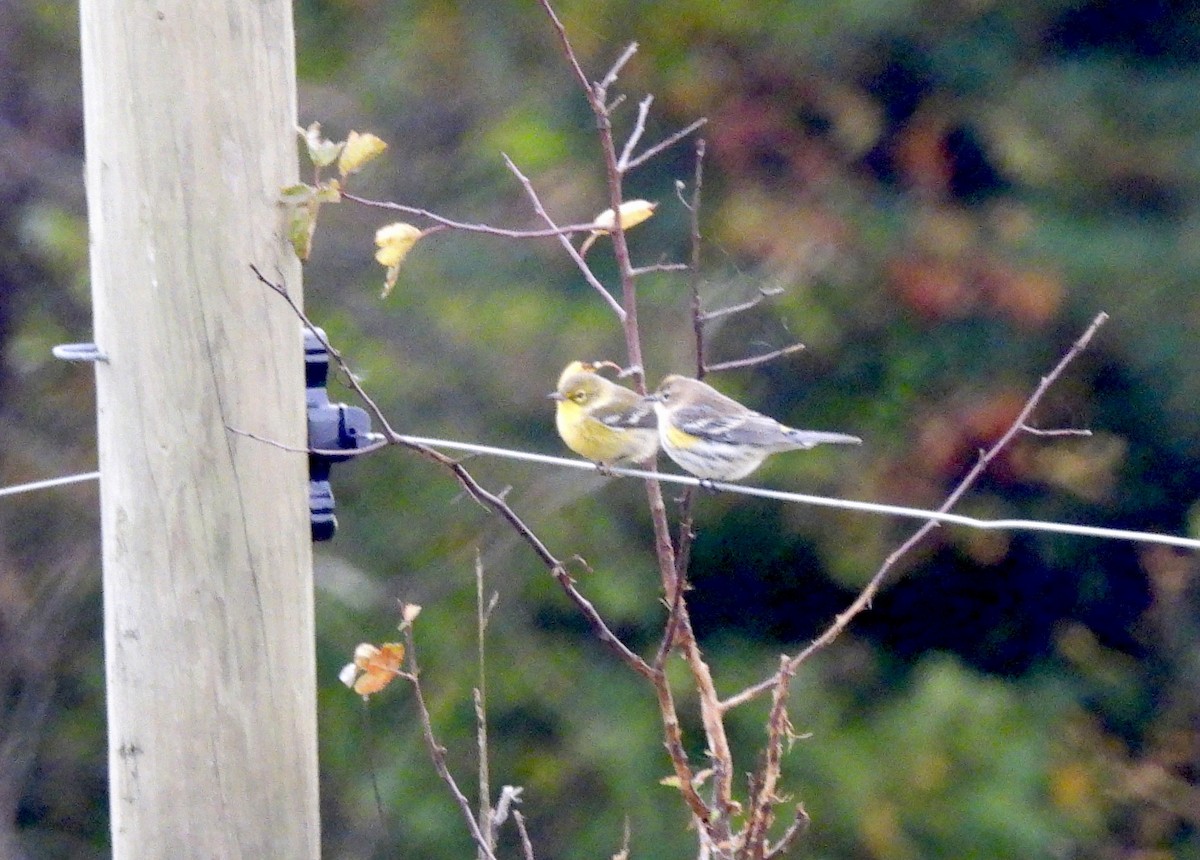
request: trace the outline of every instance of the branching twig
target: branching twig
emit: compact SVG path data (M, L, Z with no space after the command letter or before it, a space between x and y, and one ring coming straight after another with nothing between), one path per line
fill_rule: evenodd
M654 98L653 95L646 95L639 104L637 117L634 127L627 140L618 159L618 169L623 173L627 171L628 163L634 149L644 133L647 117Z
M405 625L404 632L407 649L406 658L410 669L406 675L412 686L426 746L439 776L448 787L460 809L473 839L482 857L486 860L496 860L492 849L476 821L469 801L462 792L447 766L444 747L439 744L434 734L431 717L420 682L420 671L418 666L412 625Z
M654 673L647 663L635 653L608 627L594 607L578 590L562 563L500 495L492 493L482 487L461 463L425 445L410 441L392 427L385 414L350 370L343 356L311 321L282 284L276 284L265 277L256 266L250 266L260 282L272 289L284 299L300 321L313 332L338 368L346 374L349 387L359 397L380 427L382 434L389 443L409 449L452 472L459 483L472 499L501 516L533 551L546 568L553 574L560 585L588 621L598 638L629 666L644 677L651 678Z
M558 237L560 242L590 285L595 289L612 309L620 321L625 322L626 311L621 304L596 277L582 256L565 235L559 234ZM507 155L503 155L505 164L521 183L539 216L549 225L554 226L553 219L546 210L531 182L517 167Z
M948 496L937 512L943 513L949 510L967 491L987 467L1022 429L1046 392L1078 354L1087 347L1096 332L1108 318L1107 313L1099 313L1086 330L1074 343L1049 374L1044 376L1006 432L987 451L983 452L975 465ZM898 561L938 525L937 520L929 520L919 528L887 557L881 566L847 609L836 617L833 623L817 638L788 662L787 667L792 672L813 654L833 642L858 614L869 608L884 579ZM722 701L721 708L726 711L751 700L774 687L782 676L778 673Z
M777 803L776 788L780 774L784 741L790 739L792 733L787 713L787 699L794 668L790 668L788 658L782 657L777 675L778 680L773 689L772 707L768 719L768 736L762 762L754 778L755 784L749 802L749 820L747 824L744 845L748 857L754 860L760 860L766 855L768 830L774 818L774 808Z
M707 118L701 118L675 132L637 156L629 160L624 168L625 172L632 171L674 144L696 131L707 123Z
M810 822L810 818L803 804L797 804L794 817L792 822L775 845L768 847L764 857L768 860L781 855L789 848L796 838L805 832Z
M801 343L797 343L762 354L749 357L721 362L705 366L706 373L714 373L734 369L753 367L770 362L776 359L805 349L805 345Z

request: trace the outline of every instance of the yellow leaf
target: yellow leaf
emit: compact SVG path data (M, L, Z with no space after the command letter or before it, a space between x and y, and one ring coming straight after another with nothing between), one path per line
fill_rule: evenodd
M292 210L289 221L289 240L298 258L302 261L306 261L311 253L312 241L316 226L316 217L317 205L313 200L306 205L295 206Z
M376 232L375 241L378 248L374 258L387 269L384 288L381 293L381 298L387 298L398 279L399 267L416 242L422 237L423 233L413 225L401 222L397 222L381 228Z
M412 225L401 222L397 222L385 226L376 231L375 242L378 248L374 258L381 264L386 267L398 266L404 259L422 235L422 231Z
M338 167L341 176L345 177L355 173L372 160L382 153L387 147L387 143L373 134L368 133L362 134L352 130L349 134L339 158Z
M320 122L314 122L306 129L298 129L299 133L305 142L310 161L318 168L327 166L337 159L344 145L344 142L334 142L322 137Z
M324 203L336 203L341 201L341 185L337 179L330 179L321 182L315 189L315 199Z

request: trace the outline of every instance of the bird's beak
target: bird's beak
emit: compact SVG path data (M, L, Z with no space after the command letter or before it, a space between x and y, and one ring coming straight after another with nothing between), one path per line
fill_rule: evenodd
M647 394L642 397L642 402L652 403L650 404L661 402L661 398L656 391L651 393Z
M556 391L548 394L545 396L549 399L560 402L566 399L565 396L560 393Z

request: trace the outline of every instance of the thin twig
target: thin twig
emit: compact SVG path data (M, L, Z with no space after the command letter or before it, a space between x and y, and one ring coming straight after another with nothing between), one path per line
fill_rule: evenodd
M372 453L394 444L383 437L362 447L353 449L320 449L289 445L253 432L237 428L227 424L225 429L234 434L248 438L287 452L329 457L342 457L351 459Z
M771 710L768 719L768 740L763 752L763 760L753 779L754 786L749 803L749 820L746 826L744 843L748 858L759 860L765 856L769 828L774 819L774 809L778 801L776 790L780 774L784 741L791 737L791 728L787 713L787 701L791 678L794 670L789 668L788 658L782 657L777 675L778 680L773 689Z
M1087 429L1066 428L1054 429L1042 429L1033 427L1026 424L1021 426L1022 431L1031 435L1043 437L1091 437L1093 434L1091 430Z
M523 860L534 860L534 855L533 848L525 822L524 817L519 811L514 809L512 814L518 831L522 849Z
M649 110L653 102L653 95L646 95L639 104L638 113L635 125L626 142L618 159L618 168L622 173L626 172L628 163L634 149L644 133Z
M620 321L625 322L626 312L621 304L597 278L580 253L571 243L566 236L559 235L559 241L590 285L595 289L614 311ZM516 177L523 187L540 217L553 227L554 222L542 203L530 180L520 171L512 160L505 154L503 158L507 167Z
M488 613L484 606L483 571L481 556L477 548L475 563L477 640L477 685L474 691L474 701L476 722L478 766L478 821L480 829L483 833L489 850L495 850L496 836L490 798L490 770L487 721L485 637Z
M342 191L343 198L369 207L399 212L422 217L444 227L464 232L472 232L504 238L521 239L560 237L593 232L594 224L580 224L536 230L515 230L497 227L488 224L457 221L437 214L428 210L387 201L380 201L366 198Z
M597 110L596 94L580 64L568 37L564 26L548 0L539 0L539 3L550 19L555 29L565 56L577 81L586 94L593 110ZM603 111L606 107L601 103L597 106ZM636 43L630 47L636 49Z
M795 343L788 346L759 355L716 363L705 367L706 373L715 373L735 369L739 369L758 366L772 361L779 358L806 349L805 345L801 343Z
M679 610L679 636L683 652L697 689L702 720L711 755L725 766L725 773L732 773L732 759L710 670L703 660L692 629L685 602L681 595ZM583 88L596 120L598 137L604 162L611 208L618 213L623 198L622 176L613 138L611 120L605 105L606 84L595 91L589 86L566 32L548 0L538 0L555 25L564 52ZM624 230L618 217L610 234L622 291L622 306L625 312L622 322L630 366L644 367L638 322L636 285ZM675 556L660 485L657 480L647 480L646 491L655 537L655 550L664 593L674 595ZM730 834L731 787L726 776L718 790L719 802L713 819L691 784L681 779L680 790L711 842L727 845ZM678 777L690 771L679 738L678 718L664 673L658 672L656 687L670 755ZM638 393L645 393L644 375L635 379Z
M1099 313L1085 331L1074 343L1049 374L1044 376L1006 432L987 451L982 453L978 461L948 496L937 512L943 515L963 496L987 467L1020 431L1046 392L1078 354L1086 348L1097 331L1108 318L1107 313ZM884 579L898 561L939 524L937 519L929 519L887 557L881 566L847 609L836 617L833 623L816 639L789 661L788 668L793 671L813 654L833 642L858 614L869 608ZM721 708L726 711L751 700L774 687L780 676L778 672L768 678L722 701Z
M811 820L803 804L797 804L794 817L792 822L775 845L768 847L765 856L768 860L781 855L790 848L796 838L806 832Z
M700 118L674 133L630 160L624 167L624 172L632 171L656 156L663 151L689 135L703 126L708 122L707 118Z
M696 359L696 379L703 379L705 371L705 336L703 327L704 319L700 295L700 271L702 240L699 217L703 185L703 167L706 150L706 142L703 138L696 140L692 193L690 203L684 202L689 212L690 230L690 259L691 275L689 279L690 302Z
M350 370L345 358L329 341L326 335L315 326L283 286L267 279L254 265L250 266L259 280L282 297L302 323L313 332L338 368L346 374L349 387L360 399L382 429L382 434L389 443L407 448L451 471L469 496L504 519L533 551L589 622L598 638L629 666L644 677L653 677L653 670L610 629L590 602L577 589L562 563L500 495L492 493L483 488L461 463L412 438L398 433L390 424L385 414Z
M705 323L722 317L740 313L752 309L767 299L783 293L784 289L777 287L760 287L756 296L748 301L711 311L700 313L698 317L701 323Z
M631 42L613 64L600 82L596 84L595 95L597 102L601 103L605 102L608 89L617 79L621 71L637 52L639 48L638 42ZM606 108L607 113L611 108Z
M664 262L631 268L631 272L635 278L650 273L686 271L690 269L690 265L683 263L668 263Z
M680 616L683 603L683 597L688 587L686 577L687 565L677 566L677 574L673 586L673 592L667 601L668 611L667 619L657 652L651 664L656 670L661 671L670 652L674 645L680 622Z
M450 790L467 824L468 829L482 858L486 860L496 860L493 851L475 819L470 803L457 784L446 763L445 750L438 742L434 734L431 715L426 702L421 684L412 625L405 625L404 632L407 648L407 659L409 670L406 675L412 686L426 746L439 776Z

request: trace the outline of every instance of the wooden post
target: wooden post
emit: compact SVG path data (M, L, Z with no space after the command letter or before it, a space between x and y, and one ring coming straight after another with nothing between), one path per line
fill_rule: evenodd
M228 433L227 424L299 447L306 441L300 323L282 301L254 279L251 262L299 295L300 268L286 246L279 188L296 181L294 46L290 0L82 0L81 19L88 197L95 340L109 361L97 365L112 832L115 858L316 858L319 854L311 553L306 497L306 457Z

